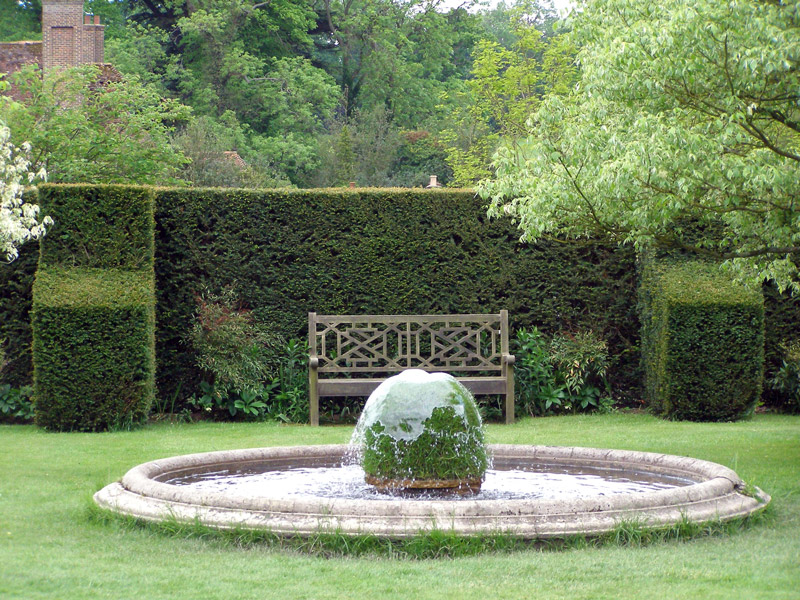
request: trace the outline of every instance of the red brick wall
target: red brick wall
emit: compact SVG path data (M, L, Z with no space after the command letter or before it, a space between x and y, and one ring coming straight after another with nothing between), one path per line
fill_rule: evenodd
M38 64L41 68L42 62L42 42L38 41L20 41L18 42L8 42L0 43L0 73L9 73L17 71L23 66L29 64Z

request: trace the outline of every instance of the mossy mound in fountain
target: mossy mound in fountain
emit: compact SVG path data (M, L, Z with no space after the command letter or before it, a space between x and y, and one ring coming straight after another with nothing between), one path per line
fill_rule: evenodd
M407 370L381 384L369 398L358 424L355 435L367 481L380 489L448 488L460 491L475 491L479 489L488 463L481 420L475 401L467 389L454 378L444 373L429 373L419 370Z

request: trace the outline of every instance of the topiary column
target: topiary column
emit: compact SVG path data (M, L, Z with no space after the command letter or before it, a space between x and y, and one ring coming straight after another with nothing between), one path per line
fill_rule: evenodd
M155 393L155 348L154 221L153 192L148 188L121 186L47 186L40 188L41 203L56 222L43 240L33 291L32 323L33 339L35 422L46 429L57 431L97 431L133 426L147 418Z

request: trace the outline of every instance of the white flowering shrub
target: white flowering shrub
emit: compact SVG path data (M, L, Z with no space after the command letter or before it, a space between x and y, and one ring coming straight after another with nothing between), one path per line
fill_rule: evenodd
M24 186L47 178L44 169L35 172L29 171L31 146L25 142L20 149L10 142L11 133L9 128L0 122L0 255L4 255L9 262L14 260L18 254L18 246L30 239L44 235L46 226L52 224L52 219L45 217L39 221L39 206L23 200Z

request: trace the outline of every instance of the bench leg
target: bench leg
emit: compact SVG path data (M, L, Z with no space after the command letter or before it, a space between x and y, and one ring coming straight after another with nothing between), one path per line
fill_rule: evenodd
M515 420L515 390L514 371L513 366L507 364L506 387L505 412L505 424L513 424Z
M317 369L310 368L309 371L309 410L310 424L313 426L319 426L319 399L317 383L318 377Z

